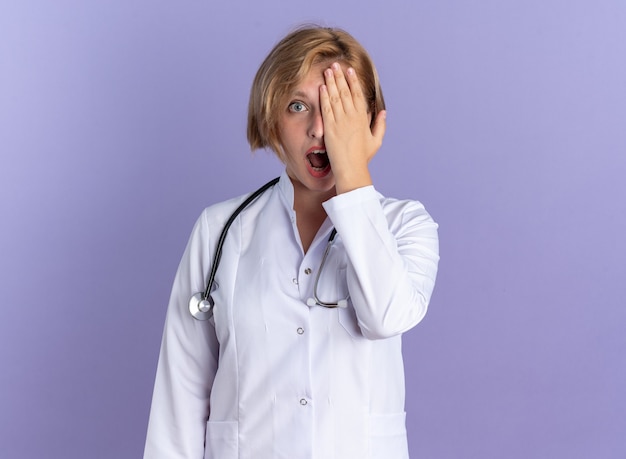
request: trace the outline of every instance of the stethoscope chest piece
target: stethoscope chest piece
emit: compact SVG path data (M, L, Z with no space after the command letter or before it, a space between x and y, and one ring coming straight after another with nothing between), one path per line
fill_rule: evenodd
M217 242L216 249L206 289L204 292L199 292L193 295L189 301L189 310L191 314L195 319L205 321L210 319L213 315L214 302L210 294L215 283L215 278L222 252L223 245L229 228L239 214L244 209L266 190L277 183L280 178L275 178L251 194L230 216L224 226ZM319 299L317 291L320 275L324 267L331 246L338 231L333 228L330 235L315 281L313 291L313 298L307 299L307 305L312 306L318 305L328 308L347 308L349 296L334 302L325 302Z
M213 311L214 303L211 297L204 298L204 292L198 292L191 297L189 301L189 310L191 314L195 319L205 321L210 319L213 315Z
M215 278L222 252L223 245L229 228L239 214L244 209L269 188L279 182L279 178L275 178L264 185L249 196L232 214L228 219L224 226L217 242L216 249L206 289L205 291L194 294L189 301L189 310L191 314L195 319L205 321L210 319L213 315L214 302L210 294L215 283Z

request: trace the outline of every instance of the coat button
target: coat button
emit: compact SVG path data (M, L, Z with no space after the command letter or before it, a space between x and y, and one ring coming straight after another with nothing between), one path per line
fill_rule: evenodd
M300 398L300 403L302 406L306 406L308 403L308 401L306 399L302 398L301 400Z
M304 333L304 329L302 327L298 327L300 328L297 328L297 332L300 336L301 335Z
M306 273L304 274L310 275L312 273L312 269L310 268L306 268L304 272Z

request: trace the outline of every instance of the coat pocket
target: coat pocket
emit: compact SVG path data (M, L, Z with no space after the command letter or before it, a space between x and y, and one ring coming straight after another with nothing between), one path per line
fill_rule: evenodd
M409 459L405 420L405 412L400 413L386 414L376 414L370 415L369 425L370 435L370 455L371 459Z
M205 440L205 450L204 459L236 459L238 456L238 421L233 421L221 422L209 421L207 424Z

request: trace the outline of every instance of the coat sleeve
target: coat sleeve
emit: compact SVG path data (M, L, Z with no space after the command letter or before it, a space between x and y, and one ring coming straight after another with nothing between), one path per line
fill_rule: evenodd
M205 211L196 223L177 271L169 303L159 357L144 453L144 459L200 459L204 457L204 448L206 425L210 413L209 398L217 367L219 348L212 321L198 321L191 316L188 309L189 298L195 293L204 289L211 258L209 253L210 249L209 230Z
M360 328L364 336L370 339L381 339L397 335L411 328L421 321L425 314L434 288L439 259L437 225L419 202L392 200L382 197L370 186L339 195L324 203L324 207L343 242L348 257L347 276L348 289Z

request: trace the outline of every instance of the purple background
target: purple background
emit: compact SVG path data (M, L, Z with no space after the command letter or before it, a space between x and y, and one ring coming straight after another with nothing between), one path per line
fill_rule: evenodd
M386 195L420 199L440 224L441 262L438 283L427 319L405 337L408 425L412 457L433 459L626 458L626 205L626 4L622 0L430 1L388 0L384 2L267 0L256 2L132 0L89 2L82 0L3 0L0 5L0 458L137 458L141 455L166 304L175 271L193 223L204 206L249 191L281 172L281 164L265 152L250 154L244 137L248 94L254 72L273 44L296 24L311 21L347 28L369 49L379 69L389 110L386 142L372 165L376 185Z

